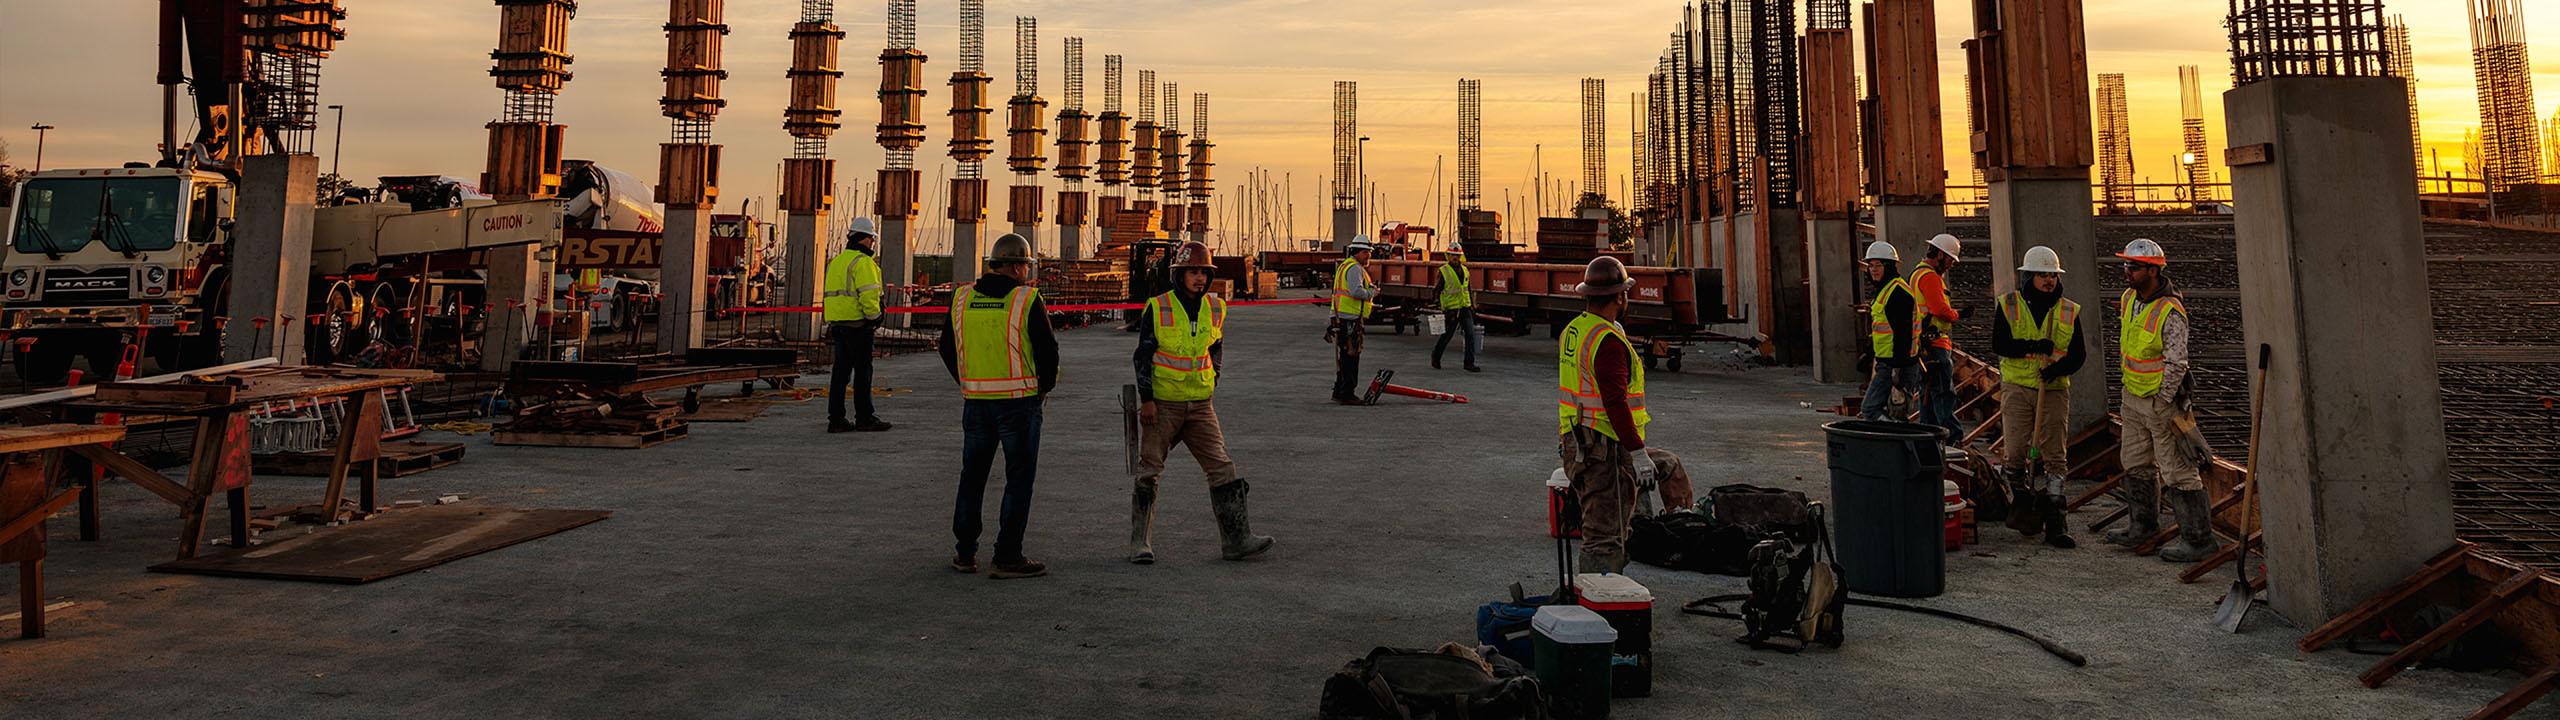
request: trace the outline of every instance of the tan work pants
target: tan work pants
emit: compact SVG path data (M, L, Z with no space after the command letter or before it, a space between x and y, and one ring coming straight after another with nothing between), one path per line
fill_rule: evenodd
M1138 488L1153 491L1170 451L1176 443L1185 446L1202 468L1211 487L1219 487L1235 481L1237 477L1236 467L1226 453L1221 427L1211 401L1172 401L1156 400L1156 423L1142 427L1138 474L1135 481Z
M1578 426L1560 437L1560 456L1581 510L1582 552L1599 556L1623 553L1628 521L1634 504L1636 482L1631 456L1619 442L1589 427Z
M2120 442L2120 462L2129 474L2137 478L2156 476L2163 487L2184 491L2202 490L2198 469L2178 448L2178 434L2171 421L2180 414L2176 406L2162 396L2140 397L2120 391L2120 412L2123 433Z
M2064 476L2068 473L2067 450L2067 420L2069 416L2068 389L2041 390L2005 382L2000 385L2003 467L2033 473L2040 467L2047 473ZM2031 464L2028 457L2032 448L2037 458ZM2041 411L2037 410L2041 394Z

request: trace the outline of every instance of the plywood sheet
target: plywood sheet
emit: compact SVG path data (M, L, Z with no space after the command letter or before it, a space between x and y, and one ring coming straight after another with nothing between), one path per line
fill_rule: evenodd
M152 571L350 584L372 582L573 529L608 517L612 511L503 508L455 504L419 507L244 549L237 548L153 566Z

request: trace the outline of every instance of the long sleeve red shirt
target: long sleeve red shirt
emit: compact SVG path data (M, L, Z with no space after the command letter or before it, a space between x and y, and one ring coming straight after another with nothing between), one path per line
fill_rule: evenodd
M1625 346L1618 343L1602 343L1595 363L1594 374L1599 386L1599 392L1611 426L1619 430L1619 441L1631 453L1643 450L1645 446L1641 433L1637 431L1628 402L1628 387L1632 380L1631 359Z

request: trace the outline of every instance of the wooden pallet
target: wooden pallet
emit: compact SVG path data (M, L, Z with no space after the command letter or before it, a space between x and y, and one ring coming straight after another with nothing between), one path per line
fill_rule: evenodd
M458 463L462 460L467 446L460 443L442 442L400 441L383 443L381 447L380 470L382 476L394 478L409 476ZM263 474L320 477L328 477L330 456L327 452L265 454L252 456L254 472Z
M650 447L686 437L689 433L689 423L677 422L654 430L634 433L578 432L521 432L501 430L493 432L493 442L498 445L631 449Z

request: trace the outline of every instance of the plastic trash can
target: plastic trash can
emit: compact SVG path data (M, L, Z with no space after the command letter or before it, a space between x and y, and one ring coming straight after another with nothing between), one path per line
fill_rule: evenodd
M1925 597L1939 595L1944 589L1944 458L1938 443L1943 430L1929 425L1887 421L1845 420L1825 425L1831 499L1829 516L1847 588L1856 593L1896 597Z
M1577 605L1551 605L1540 608L1532 618L1535 671L1544 692L1559 718L1607 718L1612 698L1612 654L1619 633L1598 613Z

